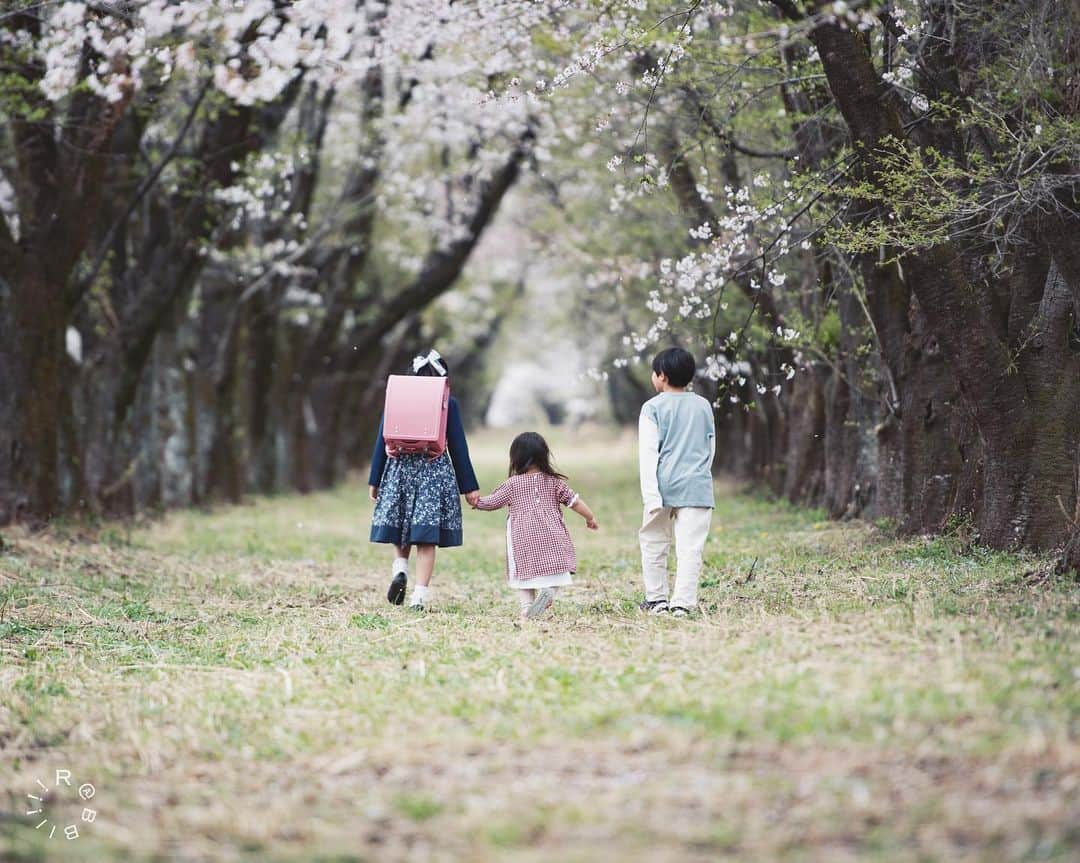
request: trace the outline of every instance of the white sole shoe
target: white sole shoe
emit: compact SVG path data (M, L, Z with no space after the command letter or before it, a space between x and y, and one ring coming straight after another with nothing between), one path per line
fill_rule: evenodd
M550 608L554 600L555 592L549 588L544 588L539 590L535 599L523 616L527 619L533 619L539 617Z

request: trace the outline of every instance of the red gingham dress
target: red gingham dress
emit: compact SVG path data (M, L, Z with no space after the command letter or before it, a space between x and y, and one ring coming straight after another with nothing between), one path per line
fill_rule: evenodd
M525 580L538 577L576 572L577 561L574 548L559 505L571 507L578 497L562 479L538 472L512 476L489 495L479 498L477 509L492 511L509 505L510 533L514 559L514 580Z

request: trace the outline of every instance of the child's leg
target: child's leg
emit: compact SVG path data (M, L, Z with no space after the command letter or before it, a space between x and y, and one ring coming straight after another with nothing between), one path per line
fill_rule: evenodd
M535 598L536 591L532 589L514 589L518 595L521 613L524 616L532 604Z
M550 607L553 603L555 595L558 591L558 587L548 587L532 591L535 595L532 604L524 611L523 616L530 619L542 616Z
M712 515L712 508L682 507L674 511L674 529L677 563L676 579L669 606L692 609L696 606L698 586L702 567L703 549L709 533Z
M387 594L387 598L390 603L396 605L403 604L407 590L408 572L408 560L411 549L408 545L402 546L394 545L395 557L392 563L391 573L392 579Z
M416 582L410 602L411 607L424 607L427 603L429 585L433 575L437 546L431 544L417 545Z
M434 569L437 546L433 545L417 545L416 581L420 585L426 587L430 584Z
M666 601L668 597L668 581L667 564L672 532L672 509L665 507L651 513L645 513L643 525L639 531L639 535L646 602Z

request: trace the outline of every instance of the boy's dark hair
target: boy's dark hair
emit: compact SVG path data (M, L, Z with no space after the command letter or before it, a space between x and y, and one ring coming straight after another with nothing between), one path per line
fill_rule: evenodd
M665 375L669 384L675 387L684 387L690 384L695 376L697 365L694 357L689 351L678 347L672 347L658 353L653 359L652 368L655 373Z
M533 432L525 432L517 436L513 441L510 448L510 466L508 475L512 476L525 473L530 467L535 467L541 472L550 476L566 480L566 476L558 472L551 466L551 453L545 440L540 434Z

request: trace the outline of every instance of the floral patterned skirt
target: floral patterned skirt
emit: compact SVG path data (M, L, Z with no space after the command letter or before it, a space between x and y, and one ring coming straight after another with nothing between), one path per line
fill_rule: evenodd
M398 545L429 544L445 547L461 546L463 541L461 504L456 476L448 454L444 454L433 461L423 454L408 454L388 459L383 475L373 516L370 537L371 541Z

